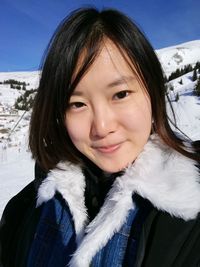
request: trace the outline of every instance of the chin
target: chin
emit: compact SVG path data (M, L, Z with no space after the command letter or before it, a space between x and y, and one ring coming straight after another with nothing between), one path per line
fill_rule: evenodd
M127 164L117 166L119 167L114 167L114 169L112 165L109 169L109 167L100 166L98 167L104 171L104 172L111 173L116 173L122 171L127 168L130 164L131 163L127 163ZM112 164L115 166L117 165Z

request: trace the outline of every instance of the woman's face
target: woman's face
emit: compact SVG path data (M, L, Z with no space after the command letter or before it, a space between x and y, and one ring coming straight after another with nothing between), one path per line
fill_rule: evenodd
M83 154L95 164L104 171L112 173L120 171L134 161L141 152L149 137L151 129L151 106L149 97L145 91L144 87L125 60L117 48L111 41L107 41L96 59L88 71L83 77L75 89L70 99L68 108L66 114L66 128L74 146Z

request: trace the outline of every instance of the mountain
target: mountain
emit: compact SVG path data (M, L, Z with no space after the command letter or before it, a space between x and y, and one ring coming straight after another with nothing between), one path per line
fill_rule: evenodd
M166 76L169 76L170 73L174 71L178 68L182 68L186 65L190 64L193 66L198 60L200 63L200 40L194 40L196 41L192 41L169 47L157 50L156 51L156 52L161 63Z
M5 80L13 79L19 81L29 83L31 88L37 88L38 86L39 77L40 73L39 71L29 71L31 72L25 71L27 72L0 72L0 80L1 82Z

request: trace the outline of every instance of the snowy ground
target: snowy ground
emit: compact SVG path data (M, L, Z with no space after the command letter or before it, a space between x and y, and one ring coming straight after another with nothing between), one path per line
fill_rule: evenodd
M0 177L0 217L5 206L9 199L22 189L25 185L29 183L33 178L34 163L31 158L30 154L27 150L25 144L18 146L8 147L5 149L0 148L0 170L1 168Z
M156 52L162 65L166 75L169 76L170 73L174 71L178 68L180 69L186 65L191 64L193 67L197 61L200 61L200 40L197 40L189 42L180 44L180 45L171 46L169 47L156 50Z
M172 101L172 103L176 116L177 123L180 129L193 140L200 140L200 97L198 97L194 96L193 92L196 82L192 82L191 80L193 72L184 75L180 78L174 79L171 83L174 87L174 91L169 91L170 93L170 98L173 100L178 92L179 95L179 100L178 102ZM179 82L179 81L182 80L183 84L181 86Z
M33 71L31 72L0 72L0 81L2 81L12 79L23 82L25 81L26 82L30 84L27 86L27 90L33 88L37 88L38 86L39 81L39 77L40 73L37 71Z

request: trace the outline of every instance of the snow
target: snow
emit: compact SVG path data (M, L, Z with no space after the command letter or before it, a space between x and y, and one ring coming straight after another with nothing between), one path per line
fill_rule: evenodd
M0 218L7 201L17 193L34 178L34 162L31 158L31 155L27 148L28 131L29 127L28 126L30 118L30 112L18 111L14 110L13 106L16 100L25 91L10 88L10 85L6 84L0 84L0 170L1 168L0 177ZM38 88L40 72L37 71L33 72L4 72L0 73L0 82L4 82L6 80L12 79L23 82L29 83L26 90ZM8 135L10 135L10 140L12 141L7 142ZM13 127L20 121L20 122L16 128Z
M31 158L31 155L27 148L28 131L29 127L30 112L15 111L13 108L14 103L18 96L22 94L22 90L11 89L9 85L0 84L0 170L0 217L5 206L9 199L22 189L26 185L31 182L34 176L34 162ZM169 95L172 100L172 104L176 114L177 121L179 128L193 140L197 140L200 139L200 98L193 95L194 86L197 83L192 81L192 72L191 72L169 82L174 88L173 92L169 90ZM197 61L200 61L200 40L190 42L162 49L156 51L162 64L164 70L167 76L173 71L188 64L194 65ZM27 90L37 88L40 74L39 70L34 72L4 72L0 73L0 83L5 80L12 79L28 83ZM24 115L17 127L14 129L15 126L20 119L22 115ZM176 103L175 98L177 92L179 95L179 99ZM10 140L7 144L6 139L11 132ZM182 84L179 83L182 78Z
M1 155L0 153L1 160L0 169L1 167L0 180L1 185L0 190L0 218L6 204L10 198L20 191L27 184L33 179L34 175L33 170L34 172L34 163L29 152L26 151L25 146L18 146L11 147L6 149L1 149Z
M193 65L198 61L200 61L200 40L196 40L189 42L180 44L180 45L173 46L157 50L156 52L163 67L164 71L167 77L170 73L174 71L178 68L182 68L184 66L189 64Z
M17 90L10 89L10 85L0 85L0 103L3 105L13 106L15 102L15 101L22 93L21 91Z
M194 96L193 94L194 86L196 85L196 81L192 83L192 78L193 72L190 72L170 82L170 84L174 86L174 91L169 91L170 97L170 99L174 100L177 93L179 94L179 100L178 102L172 101L172 105L175 111L177 123L180 129L193 140L200 140L200 97ZM178 82L182 79L182 85Z
M26 88L37 88L39 83L39 78L40 72L38 71L34 71L30 72L0 72L0 81L4 82L2 81L12 79L22 82L25 82L31 84Z

